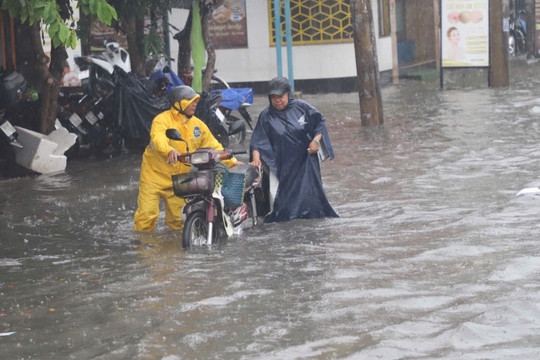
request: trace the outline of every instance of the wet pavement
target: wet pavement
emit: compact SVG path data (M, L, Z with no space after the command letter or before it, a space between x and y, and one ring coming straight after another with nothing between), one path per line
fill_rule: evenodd
M358 94L304 95L305 99L326 114L337 158L323 165L323 178L329 199L341 216L337 219L269 224L209 248L185 251L180 248L180 234L166 229L161 218L157 232L143 236L134 233L132 219L135 211L140 160L139 153L125 153L121 158L101 161L70 161L65 173L0 181L0 345L3 359L422 359L540 359L540 249L538 245L540 197L533 194L515 197L520 188L539 186L540 63L512 59L512 86L504 89L440 90L437 81L404 80L398 85L383 86L384 127L360 128ZM266 98L258 96L250 112L253 117L266 105Z

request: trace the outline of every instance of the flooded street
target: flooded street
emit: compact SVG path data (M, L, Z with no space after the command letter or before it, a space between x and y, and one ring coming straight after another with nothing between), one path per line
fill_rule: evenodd
M305 220L266 225L212 247L187 251L180 248L181 233L167 230L161 217L158 231L145 236L133 232L141 154L128 152L120 158L103 161L70 161L64 174L0 180L0 348L4 359L164 359L539 359L540 355L540 195L515 196L519 190L540 185L540 62L528 64L522 59L512 59L512 86L502 89L439 90L438 81L402 80L399 85L383 85L384 126L374 129L360 128L358 94L303 95L326 115L337 159L323 164L323 179L329 200L341 217L321 221ZM264 96L257 96L250 112L253 118L267 104Z

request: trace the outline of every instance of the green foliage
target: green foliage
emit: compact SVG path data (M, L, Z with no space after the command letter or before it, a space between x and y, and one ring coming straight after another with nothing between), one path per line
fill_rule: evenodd
M165 46L163 39L159 36L157 32L155 27L151 27L148 35L143 38L144 53L145 55L152 54L158 54L162 53Z
M59 12L59 7L56 0L3 0L1 4L1 9L8 12L12 18L19 19L21 23L28 22L31 26L36 22L41 22L47 26L50 38L54 47L62 45L73 48L76 48L77 35L74 28L69 26L66 22L69 19L63 19ZM96 16L103 23L110 25L113 19L116 20L118 16L115 9L104 0L78 0L77 5L83 14ZM68 0L63 1L70 2Z

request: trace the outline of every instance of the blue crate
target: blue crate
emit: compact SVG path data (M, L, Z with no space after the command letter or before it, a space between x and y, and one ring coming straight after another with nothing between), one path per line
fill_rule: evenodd
M243 204L244 193L246 182L247 177L245 172L237 172L229 171L218 175L218 178L221 177L221 193L224 198L225 206L229 208L234 208L239 206Z

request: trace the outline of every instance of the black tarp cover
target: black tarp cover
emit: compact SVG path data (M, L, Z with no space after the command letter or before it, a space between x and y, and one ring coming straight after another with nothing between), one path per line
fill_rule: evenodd
M144 146L148 144L151 124L155 116L164 111L169 109L169 102L167 96L158 97L153 95L154 89L154 81L145 78L132 73L123 73L118 70L117 79L117 90L115 94L114 104L114 108L122 111L122 126L126 142L132 145Z

